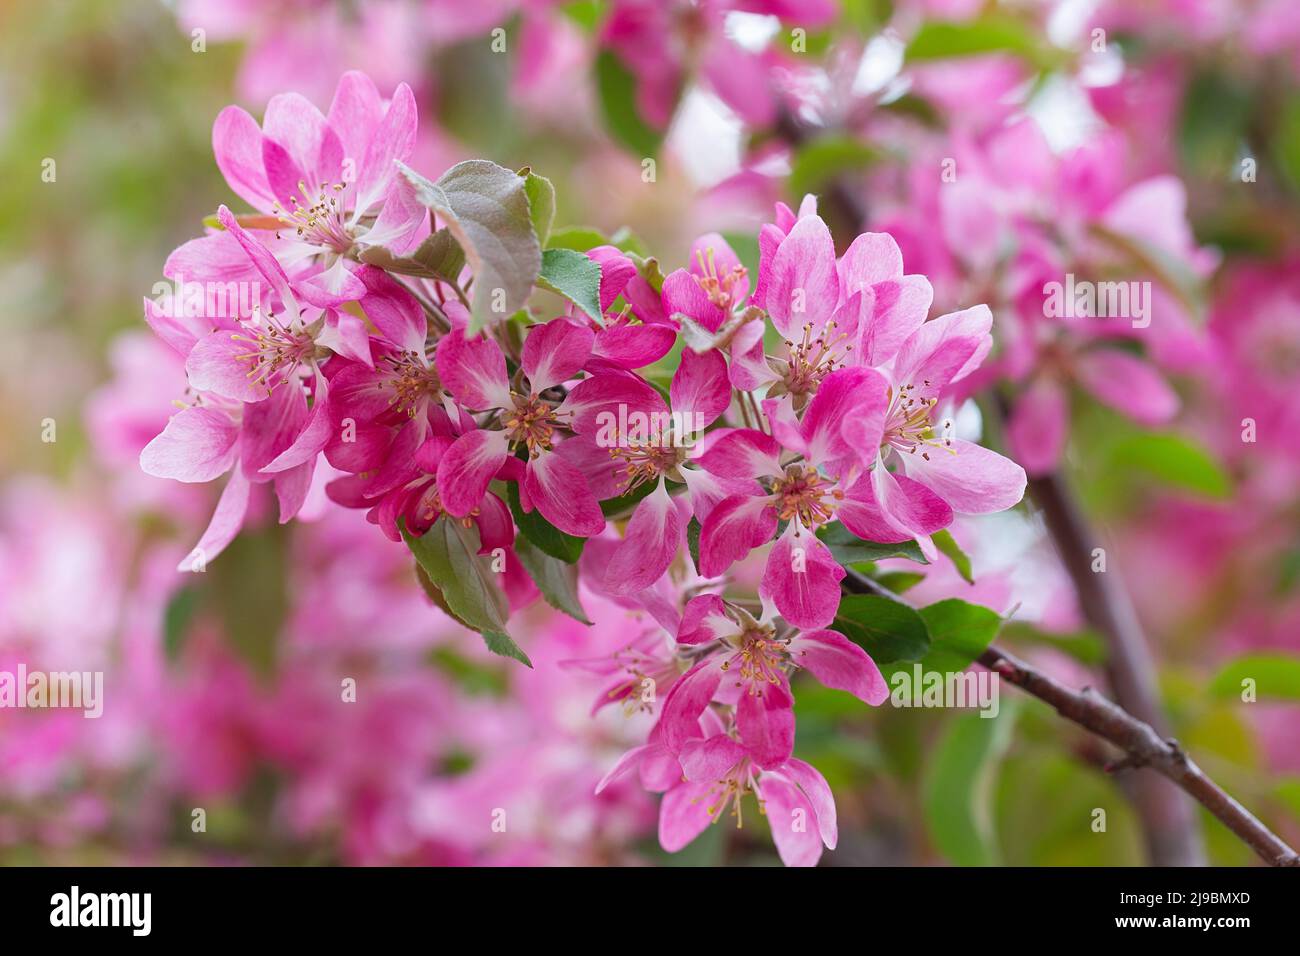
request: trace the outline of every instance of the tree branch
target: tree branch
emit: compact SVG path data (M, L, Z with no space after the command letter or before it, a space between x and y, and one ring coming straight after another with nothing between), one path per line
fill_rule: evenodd
M1124 756L1107 767L1111 773L1125 768L1150 769L1156 774L1137 774L1141 777L1159 779L1198 801L1263 859L1272 866L1300 866L1300 855L1203 772L1172 738L1163 737L1149 722L1141 720L1090 687L1076 692L993 644L978 659L979 663L1018 688L1052 706L1062 716L1120 749ZM850 593L874 593L911 606L906 600L870 578L849 568L841 586Z
M1094 554L1099 547L1097 538L1060 475L1054 474L1030 480L1029 492L1041 510L1045 523L1074 586L1084 619L1105 638L1108 652L1105 670L1108 682L1117 703L1126 712L1161 735L1168 731L1158 694L1155 667L1140 623L1125 589L1110 573L1093 571ZM1174 785L1152 775L1141 775L1134 780L1131 796L1143 823L1150 858L1155 865L1205 865L1204 847L1191 804Z

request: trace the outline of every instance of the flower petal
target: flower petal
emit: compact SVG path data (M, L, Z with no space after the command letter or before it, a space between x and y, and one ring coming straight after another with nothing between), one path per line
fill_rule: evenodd
M1178 396L1159 373L1147 362L1126 353L1111 349L1101 349L1088 352L1078 358L1075 370L1081 385L1102 402L1144 425L1153 426L1167 422L1176 414L1179 406Z
M469 409L480 410L495 408L509 408L512 404L505 360L500 348L494 340L484 335L468 340L460 329L445 334L438 345L435 361L440 380L456 399Z
M232 105L224 108L218 115L213 125L212 144L217 166L233 191L253 207L262 212L270 212L274 198L268 183L262 157L262 132L256 120L242 108Z
M690 432L700 432L725 412L732 398L725 360L715 349L701 354L685 348L682 353L679 367L673 377L670 388L671 405L673 412L682 415L682 420L693 422Z
M595 497L581 472L562 457L551 452L545 452L527 463L524 480L524 488L533 506L555 526L566 533L580 537L589 537L600 533L605 528L605 518Z
M828 548L809 531L800 529L797 521L791 521L769 554L760 588L760 594L771 598L787 622L800 629L825 627L831 623L839 606L840 592L839 583L847 572L834 561Z
M236 460L239 427L227 414L207 407L195 406L181 411L170 419L162 432L140 452L140 465L145 474L187 482L207 482L229 470Z
M679 512L660 478L658 488L638 503L628 523L625 535L610 559L605 576L607 589L613 594L630 594L649 588L665 573L678 551L683 537L683 527Z
M755 429L732 429L710 433L712 441L705 452L695 459L697 464L716 475L727 478L750 479L762 476L778 476L782 474L780 459L781 447L773 437Z
M982 446L959 439L952 439L950 448L932 451L928 461L920 455L906 455L903 459L907 472L942 497L956 512L966 514L987 514L1009 509L1023 498L1026 485L1026 473L1020 465Z
M595 335L591 329L560 317L547 323L531 327L523 341L522 364L533 394L538 394L548 388L572 379L583 367L590 356Z
M183 572L204 570L209 562L222 552L238 533L243 524L250 496L250 485L240 469L234 469L223 491L209 525L196 546L178 566L177 570Z
M706 577L715 577L724 573L734 562L747 556L751 550L769 541L777 527L777 514L768 496L736 495L725 499L714 507L703 523L699 542L700 574Z
M818 332L832 316L839 301L839 287L833 239L825 223L819 217L813 216L799 220L781 243L774 256L766 292L766 306L774 325L789 339L799 327L811 323L814 332Z
M882 703L889 695L888 685L874 662L864 649L838 632L826 629L799 633L788 646L793 662L813 674L824 686L845 691L874 706Z
M490 483L508 456L507 437L504 432L479 429L463 434L444 453L438 465L437 480L440 498L444 508L449 514L459 517L467 515L480 504Z

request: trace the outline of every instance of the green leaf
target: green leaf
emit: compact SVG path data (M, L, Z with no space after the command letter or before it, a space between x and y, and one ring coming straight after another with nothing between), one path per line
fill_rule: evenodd
M505 632L483 631L481 634L489 651L498 655L514 659L522 663L529 668L533 667L529 658L517 644Z
M509 120L511 106L510 89L511 59L494 52L486 37L480 35L441 46L436 56L425 62L433 74L433 86L438 92L436 99L436 124L461 143L490 155L498 155L508 146L517 126ZM506 40L509 49L514 49L519 40L519 31L507 22L502 27L510 30Z
M661 145L665 131L653 128L640 115L637 106L635 77L614 53L606 49L598 54L595 66L597 88L603 119L608 130L615 141L640 157L653 157Z
M962 671L984 652L996 636L1002 624L1002 618L991 609L952 598L921 608L919 612L929 631L932 646L921 662L925 670L937 670L945 673Z
M1167 484L1213 499L1227 499L1232 493L1232 481L1211 455L1202 447L1189 439L1170 433L1142 433L1132 435L1117 443L1110 452L1111 462L1122 471L1139 470Z
M836 523L819 528L817 535L830 549L834 558L842 565L846 565L898 557L907 558L921 564L929 563L914 540L896 543L869 542L858 538L841 524Z
M528 200L534 231L542 248L546 247L555 215L556 205L556 194L551 180L533 172L526 167L518 172L525 180L525 190Z
M618 517L631 512L635 505L650 494L654 492L657 486L656 482L645 482L632 490L622 495L601 501L600 505L602 512L606 518ZM670 491L681 486L677 483L667 482L666 487Z
M399 168L415 189L418 200L437 215L462 248L474 277L469 335L473 335L497 320L504 319L524 306L541 270L541 250L532 222L524 177L486 160L468 160L454 165L435 183L399 162Z
M1013 643L1048 646L1071 656L1082 663L1092 666L1101 666L1106 660L1106 646L1102 637L1095 632L1086 630L1065 634L1046 632L1027 621L1006 621L1000 632L1002 639Z
M962 549L947 529L943 529L931 535L932 540L939 552L949 558L960 575L969 585L974 583L970 558Z
M505 632L508 607L503 591L487 560L477 553L479 542L477 530L441 516L423 536L416 538L407 531L403 522L400 526L402 536L428 578L428 584L436 588L455 618L482 635L490 651L530 663Z
M385 247L368 247L360 255L361 261L374 265L392 273L431 279L438 279L455 284L466 262L465 253L447 228L441 228L430 234L410 256L402 257L395 256Z
M891 571L877 574L876 579L879 584L896 594L902 594L925 579L925 575L919 572L897 571Z
M995 52L1011 53L1040 69L1048 69L1063 62L1064 52L1050 46L1024 21L1007 16L993 14L962 22L948 21L928 21L920 27L905 51L905 59L913 62L971 56Z
M700 558L699 551L702 526L699 519L693 516L687 526L687 538L688 550L697 574L700 564Z
M455 682L466 693L476 696L504 697L508 690L508 680L499 665L485 665L465 658L452 647L444 645L429 651L428 662Z
M275 672L285 623L289 610L289 589L285 570L290 566L288 555L288 532L286 526L272 526L265 529L238 535L218 560L209 565L203 576L203 607L217 616L224 640L255 673L267 677Z
M522 535L515 540L514 550L521 563L532 578L548 604L584 624L591 625L578 597L578 571L577 566L545 553Z
M537 285L566 297L592 318L599 318L601 314L599 292L601 276L601 269L598 263L581 252L568 249L547 249L543 252L541 273Z
M1225 665L1213 679L1210 686L1211 692L1218 697L1240 697L1244 689L1242 682L1253 679L1256 692L1260 698L1291 700L1300 700L1300 655L1282 654L1249 654L1237 658Z
M799 148L793 157L789 181L790 195L797 196L819 192L827 183L846 172L863 169L878 161L881 155L879 151L851 136L826 136L811 141Z
M878 595L854 595L843 596L833 626L866 650L878 666L901 661L911 662L921 660L930 648L931 642L925 621L918 612L906 604Z
M585 539L569 535L556 528L537 511L525 512L522 507L517 482L510 482L507 493L508 503L516 524L524 537L544 553L572 565L578 560L585 545Z
M1291 92L1282 103L1277 115L1273 147L1275 160L1294 191L1300 194L1300 93Z
M190 634L190 630L199 602L199 593L195 587L183 587L177 591L168 602L164 610L163 633L163 647L167 661L174 661L179 657Z
M546 249L570 249L581 252L585 252L593 248L610 243L609 239L602 231L589 227L571 226L558 229L551 232L546 243Z
M1004 701L996 718L986 718L976 713L958 715L953 719L931 757L923 788L923 804L927 828L937 848L952 863L963 866L992 866L1000 863L1000 853L993 823L993 785L998 764L1010 745L1015 719L1015 701Z

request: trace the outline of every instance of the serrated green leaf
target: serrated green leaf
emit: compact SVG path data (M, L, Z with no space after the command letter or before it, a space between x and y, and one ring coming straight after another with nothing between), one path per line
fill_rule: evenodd
M653 157L661 145L665 131L652 128L640 114L637 104L635 77L613 52L606 49L598 54L595 66L597 88L602 114L606 127L615 141L640 157Z
M509 507L520 532L542 552L570 564L577 562L585 545L585 539L569 535L554 527L536 510L525 512L522 507L517 483L511 482L508 487L507 495Z
M924 669L948 673L962 671L984 652L996 636L1002 624L1002 617L988 608L952 598L919 609L919 614L925 622L931 638L931 649L921 661Z
M868 542L858 538L841 524L836 523L819 528L817 535L830 549L834 558L843 565L874 561L896 557L907 558L921 564L929 564L915 540L897 543Z
M600 264L583 253L568 249L547 249L543 252L541 272L538 279L539 286L564 296L576 305L591 318L599 318L601 314L599 293L601 274Z
M1240 697L1244 690L1243 682L1250 680L1254 682L1254 688L1259 698L1287 700L1300 700L1300 655L1259 653L1241 656L1228 663L1215 676L1210 685L1211 692L1218 697Z
M466 160L450 168L436 183L399 162L398 167L415 189L417 199L434 213L460 244L474 277L470 323L466 334L473 335L495 322L503 320L524 306L539 275L542 262L541 248L533 228L524 178L505 168L485 160Z
M504 630L509 611L503 590L487 560L477 553L479 542L477 530L441 516L425 534L417 539L407 531L403 521L399 526L403 538L426 574L431 585L437 588L448 608L457 619L481 634L490 650L529 663Z
M374 265L391 273L456 283L466 262L465 254L448 229L444 227L433 232L408 256L403 257L395 256L385 247L368 247L360 255L361 261Z
M927 828L936 846L949 861L959 866L992 866L1000 863L1000 854L993 822L993 784L998 764L1010 745L1013 734L1016 709L1014 701L1005 701L996 717L986 718L977 713L961 714L953 719L931 757L923 788L923 802Z
M514 550L521 563L532 578L548 604L584 624L592 625L581 604L578 593L578 571L575 565L545 553L523 536L515 540Z
M962 549L950 532L946 529L942 529L930 536L938 551L948 557L962 578L969 584L973 584L971 560Z
M519 173L525 178L525 190L528 200L534 231L541 247L545 248L551 231L556 209L556 194L551 180L526 168Z
M854 594L843 596L833 626L866 650L878 666L896 662L911 662L921 660L929 650L931 642L925 621L916 610L907 605L883 596Z
M505 632L487 631L481 633L487 647L492 653L519 661L529 668L533 667L529 658L519 646Z

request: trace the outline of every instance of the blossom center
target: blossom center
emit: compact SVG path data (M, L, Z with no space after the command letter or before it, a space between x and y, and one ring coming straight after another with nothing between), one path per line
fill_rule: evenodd
M405 413L411 417L415 417L424 400L437 395L441 389L441 383L435 369L425 364L420 355L413 351L386 356L384 360L392 371L392 377L385 383L380 384L381 389L386 386L394 392L389 404L399 413Z
M728 671L735 667L741 679L736 683L748 682L749 693L760 697L762 693L762 684L780 684L784 665L788 662L787 641L776 639L773 627L759 626L747 630L730 640L737 652L723 664L721 669Z
M610 457L623 464L623 476L620 486L620 493L626 494L646 483L672 472L686 459L687 449L675 446L672 442L661 443L631 444L610 449Z
M785 344L789 352L789 360L783 379L787 391L794 396L808 395L815 392L823 379L838 368L845 368L845 359L853 346L847 343L848 333L836 333L837 323L832 321L814 336L812 323L804 324L802 338L798 343L786 340Z
M542 452L551 450L556 429L562 425L555 408L533 394L527 397L512 392L513 408L508 411L504 423L511 445L525 445L531 458L537 458Z
M915 454L919 450L923 459L928 461L930 457L929 449L934 448L948 451L954 454L951 437L952 423L946 420L941 429L936 430L932 417L934 409L938 402L936 397L924 398L914 397L915 384L908 384L901 387L895 392L886 419L881 448L891 447L902 453Z
M304 202L300 202L296 196L288 197L291 209L287 210L276 200L272 207L279 218L295 228L297 238L308 243L321 246L341 254L348 252L353 246L354 238L346 225L344 213L338 196L330 193L341 193L345 186L344 182L320 187L315 200L310 194L304 182L300 180L297 186Z
M831 519L838 500L844 496L840 490L829 487L825 478L812 466L790 465L783 476L774 483L773 492L779 520L796 520L802 528L812 530Z
M705 292L712 303L725 310L730 309L736 297L737 287L747 275L747 271L743 265L736 265L724 273L719 273L713 250L710 246L707 250L698 250L696 256L701 274L694 276L696 282Z
M625 715L629 716L638 711L653 712L658 687L669 685L678 673L672 658L665 659L651 655L630 644L613 653L614 661L627 676L627 681L610 690L608 695L611 700L622 698Z
M245 325L243 333L232 333L232 338L247 345L248 351L238 354L237 359L251 363L248 378L271 389L270 381L279 373L292 374L299 364L313 356L316 348L312 338L305 330L286 328L272 321L266 324L250 327Z
M749 758L745 757L722 778L715 781L703 797L697 799L707 799L706 812L711 816L711 822L716 823L728 809L736 821L737 828L743 828L742 800L747 794L752 793L757 797L758 791L755 776L755 770ZM763 800L759 799L759 814L766 814Z

